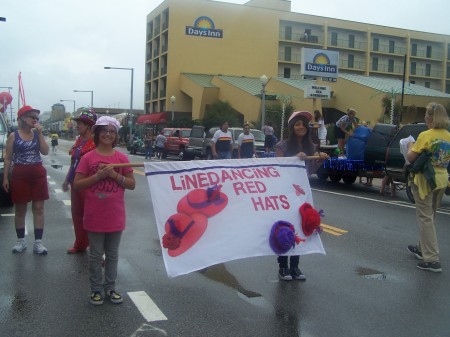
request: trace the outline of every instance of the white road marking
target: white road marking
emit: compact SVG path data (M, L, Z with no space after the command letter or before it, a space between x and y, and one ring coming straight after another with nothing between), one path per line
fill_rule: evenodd
M16 215L13 213L6 213L4 214L0 214L0 216L5 217L13 217Z
M56 185L56 182L52 181L48 181L48 184L51 185Z
M143 291L138 291L134 292L128 292L129 297L130 297L145 319L149 322L167 320L167 317L161 312L157 306L149 296Z
M63 193L63 190L61 189L54 189L55 193Z
M71 200L62 200L62 202L63 202L65 206L71 206Z

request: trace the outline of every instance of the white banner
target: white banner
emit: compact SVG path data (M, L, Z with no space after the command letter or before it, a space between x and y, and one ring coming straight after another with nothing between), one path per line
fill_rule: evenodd
M280 221L292 224L291 228L296 234L296 243L283 250L282 255L301 255L313 253L325 253L317 230L307 229L307 237L302 229L302 216L299 210L300 206L314 205L304 162L291 156L291 158L272 158L159 162L145 162L145 169L151 194L153 205L166 271L170 277L181 275L223 262L249 257L271 255L280 255L273 250L274 244L277 249L287 241L274 240L269 245L269 238L272 230L273 237L282 238L281 230L275 232L271 229L275 223ZM316 211L313 215L308 222L320 224L320 218ZM308 223L305 219L307 212L302 210L304 226Z

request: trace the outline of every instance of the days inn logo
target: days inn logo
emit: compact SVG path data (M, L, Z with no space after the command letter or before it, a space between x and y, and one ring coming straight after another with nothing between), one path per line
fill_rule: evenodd
M305 62L305 70L307 71L318 72L336 74L337 72L337 66L331 64L330 59L327 54L323 53L319 53L314 56L312 62Z
M220 29L216 29L213 21L209 17L205 16L201 16L196 19L193 26L186 26L185 34L187 35L205 37L219 38L223 38L223 31Z

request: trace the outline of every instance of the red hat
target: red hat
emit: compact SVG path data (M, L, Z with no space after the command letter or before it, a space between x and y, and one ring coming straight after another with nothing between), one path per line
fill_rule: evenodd
M310 236L315 230L319 228L321 220L320 221L321 215L317 210L316 210L308 203L304 203L299 209L301 215L302 223L302 229L305 236Z
M168 249L169 256L175 257L182 254L194 245L201 237L206 230L208 221L204 215L200 214L195 214L189 215L178 213L169 217L165 224L165 229L166 233L162 239L162 243L163 247Z
M40 110L35 109L30 106L26 105L19 109L18 114L18 119L22 118L26 113L31 112L35 112L39 114L40 114Z
M228 202L228 197L224 193L220 192L221 185L216 185L207 189L196 189L191 191L184 197L180 200L177 207L177 211L180 213L191 214L199 213L204 215L209 218L217 214L223 210L226 206Z
M78 117L72 119L75 121L80 121L86 124L91 126L95 124L97 120L97 116L93 109L91 108L87 109L83 109Z

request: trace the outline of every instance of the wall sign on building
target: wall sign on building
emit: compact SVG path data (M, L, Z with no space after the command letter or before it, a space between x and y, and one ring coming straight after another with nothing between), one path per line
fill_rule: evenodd
M306 76L323 77L329 79L338 77L339 52L335 51L323 50L317 49L301 48L301 75Z
M220 29L215 29L215 25L213 21L209 17L205 16L199 16L195 21L193 26L186 26L185 33L187 35L205 37L219 38L223 38L223 31Z
M310 85L311 86L306 86L304 89L304 98L323 99L330 99L331 97L331 88L330 86Z

